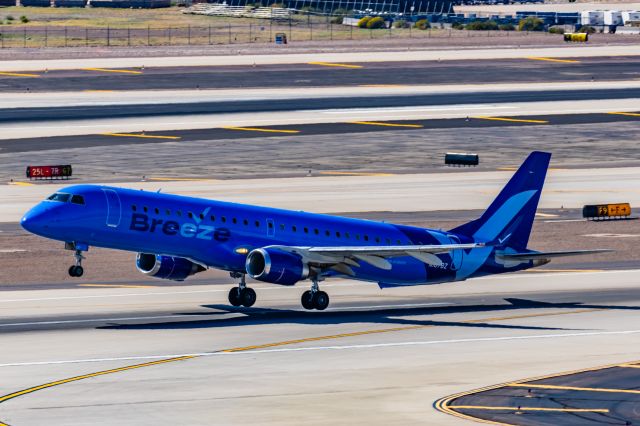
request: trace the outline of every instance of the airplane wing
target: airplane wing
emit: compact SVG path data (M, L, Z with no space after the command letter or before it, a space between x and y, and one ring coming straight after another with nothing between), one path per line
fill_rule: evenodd
M469 243L463 244L421 245L387 246L353 246L317 247L273 246L267 247L300 255L305 262L313 266L326 267L348 275L355 275L351 267L359 267L362 262L384 270L389 270L393 267L387 258L403 256L410 256L432 266L439 266L443 263L435 254L448 252L459 249L469 249L485 247L485 243Z
M593 250L582 250L564 251L542 252L514 253L499 253L497 256L506 260L519 260L524 261L528 260L549 259L560 257L581 255L605 253L610 252L614 252L614 250L608 249L595 249Z

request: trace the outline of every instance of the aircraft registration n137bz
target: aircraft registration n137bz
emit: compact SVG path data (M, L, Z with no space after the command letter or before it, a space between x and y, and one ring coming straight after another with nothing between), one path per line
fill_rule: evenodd
M526 249L551 154L533 151L486 211L477 219L448 231L426 229L409 226L225 202L160 193L96 185L76 185L60 190L28 211L21 220L21 226L34 234L65 242L65 248L75 251L76 264L69 268L69 275L77 277L83 275L82 252L93 246L137 252L137 268L144 274L159 278L181 281L210 267L229 271L232 278L239 279L239 285L229 291L229 302L235 306L252 306L256 300L256 292L245 284L245 275L264 282L290 286L309 278L311 289L303 293L301 301L304 308L323 310L329 305L329 296L319 289L319 282L330 277L343 277L379 283L379 288L441 283L494 274L517 271L542 265L554 257L602 252L608 250L581 250L543 253Z

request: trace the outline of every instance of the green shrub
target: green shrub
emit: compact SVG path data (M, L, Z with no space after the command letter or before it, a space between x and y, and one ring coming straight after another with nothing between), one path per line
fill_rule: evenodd
M422 20L418 20L415 24L415 28L422 30L425 30L430 28L431 27L429 21L425 19L420 19Z
M7 21L13 21L14 19L15 18L11 15L8 15L6 18Z
M544 21L538 18L532 17L527 18L523 19L519 22L518 27L520 31L544 31Z
M460 30L465 28L463 24L459 22L456 22L451 25L452 29Z
M410 25L407 21L401 20L396 20L398 21L394 21L393 26L395 28L409 28L410 26Z
M25 16L24 15L20 17L20 21L23 23L28 23L29 21L29 19Z
M498 24L494 21L474 21L466 25L465 29L470 30L498 30Z
M365 16L359 20L357 26L360 28L367 28L367 25L368 23L372 18L368 16Z
M586 25L585 25L581 27L580 28L577 32L580 33L585 33L592 34L596 32L596 29L593 27Z
M368 20L368 21L366 25L368 29L378 29L385 28L385 22L383 18L381 17L375 17Z
M506 24L503 24L499 26L499 29L502 31L513 31L516 29L514 25L510 23Z
M563 27L551 27L548 32L554 34L564 34L565 30Z

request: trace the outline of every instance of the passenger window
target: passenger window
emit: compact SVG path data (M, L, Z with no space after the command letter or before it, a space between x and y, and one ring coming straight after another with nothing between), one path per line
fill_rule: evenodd
M78 195L73 195L71 198L71 202L75 204L82 205L84 205L85 204L84 199L82 196Z
M160 212L158 208L154 208L156 209L154 210L156 214L159 214Z
M188 212L188 216L189 218L193 218L193 216L192 212Z
M336 231L336 237L340 238L341 235L339 231Z
M360 235L358 234L356 234L355 237L356 240L359 240L360 239Z
M285 225L284 224L280 224L280 228L283 232L285 229Z
M268 222L268 227L269 229L273 229L274 226L272 222Z
M326 236L329 237L330 237L331 234L329 230L326 230L325 233Z
M237 218L233 217L235 218L232 218L232 222L233 224L237 224Z
M134 213L137 209L138 208L134 205L131 206L132 211L134 211Z
M347 239L350 237L349 232L345 232L345 234L344 234Z
M304 233L308 233L308 228L306 227L304 227Z
M177 210L176 213L177 216L181 217L182 213L181 214L181 210Z
M364 235L363 239L365 240L363 241L368 241L369 239L370 238L366 235Z
M295 232L297 231L297 227L295 226L296 225L292 226L292 231Z
M148 208L149 207L145 206L144 205L143 210L145 213L148 212Z
M166 210L165 212L168 217L169 215L170 217L171 213L170 209L166 209Z
M255 221L255 226L258 227L260 226L260 221L255 220L257 221Z
M386 240L386 244L389 245L391 245L391 241L388 237Z
M202 221L204 218L204 214L200 213L202 214L199 214L199 217Z
M222 222L225 223L226 223L226 217L222 216L221 219Z
M243 222L246 227L248 224L248 220L246 219L244 219Z
M320 234L319 233L319 230L318 229L314 229L315 236L316 235Z
M378 237L376 237L375 240L376 243L380 243L380 238Z
M210 218L211 221L215 221L215 216L213 215L211 215Z

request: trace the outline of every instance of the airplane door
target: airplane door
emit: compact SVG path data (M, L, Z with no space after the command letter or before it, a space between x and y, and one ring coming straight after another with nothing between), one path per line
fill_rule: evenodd
M121 219L121 204L119 196L116 191L109 189L103 189L107 202L107 211L106 226L115 228L119 226Z
M464 251L463 249L457 249L451 251L451 270L456 271L461 267L463 261ZM452 244L460 244L460 241L458 237L453 235L449 235L449 238Z
M269 218L266 219L267 227L267 236L272 237L275 235L275 227L274 220Z

